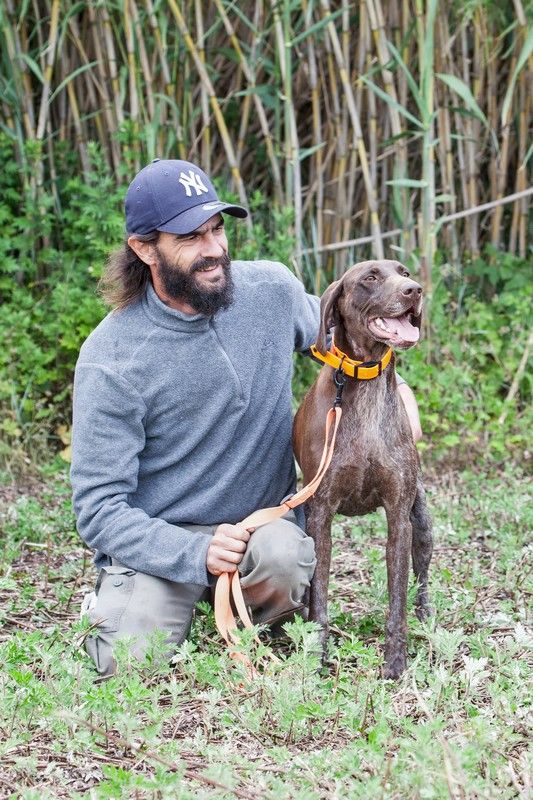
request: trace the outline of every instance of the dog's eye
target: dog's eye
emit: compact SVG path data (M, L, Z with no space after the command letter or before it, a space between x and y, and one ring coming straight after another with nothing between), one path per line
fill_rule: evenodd
M402 275L407 278L410 277L410 273L408 271L404 271L403 270Z
M365 281L374 281L376 280L376 276L372 274L370 274L365 277Z

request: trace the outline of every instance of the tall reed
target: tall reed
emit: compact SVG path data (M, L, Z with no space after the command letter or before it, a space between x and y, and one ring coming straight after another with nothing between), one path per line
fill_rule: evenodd
M376 0L258 0L201 2L138 0L44 0L19 4L6 0L0 4L0 126L12 139L25 190L34 192L37 208L45 194L54 191L59 202L56 148L68 143L84 175L89 173L88 142L95 141L119 185L154 155L194 159L224 177L243 203L258 189L273 206L291 205L294 210L295 266L313 278L316 291L351 260L367 255L398 256L416 262L429 285L436 246L446 248L449 258L458 260L464 251L475 255L487 241L525 256L527 250L532 156L531 127L533 68L533 30L522 0L514 0L512 9L477 0L462 8L448 0L403 0L394 4ZM457 216L463 210L493 202L486 211ZM501 201L515 192L519 199L510 206ZM33 171L27 170L28 148L32 151Z

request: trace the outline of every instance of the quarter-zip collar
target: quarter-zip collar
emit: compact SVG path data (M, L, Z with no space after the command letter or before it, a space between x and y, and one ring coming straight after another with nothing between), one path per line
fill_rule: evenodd
M149 283L145 294L142 300L143 309L152 322L161 327L187 332L208 330L209 326L210 318L203 314L199 314L190 315L166 305L157 295L151 283Z

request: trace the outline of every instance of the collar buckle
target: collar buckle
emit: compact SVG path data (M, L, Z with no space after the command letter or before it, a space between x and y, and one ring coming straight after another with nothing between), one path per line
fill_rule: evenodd
M335 370L333 378L336 389L336 397L334 403L333 408L340 406L342 402L342 396L344 388L346 381L346 376L342 368L342 361L341 365Z

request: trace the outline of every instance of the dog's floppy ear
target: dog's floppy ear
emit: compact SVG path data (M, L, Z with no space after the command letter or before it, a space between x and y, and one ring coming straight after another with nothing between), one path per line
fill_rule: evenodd
M329 330L339 323L339 316L337 306L337 302L342 293L343 287L343 281L341 279L331 284L326 290L322 296L320 306L320 310L321 320L316 344L316 348L324 355L327 351L327 335Z

